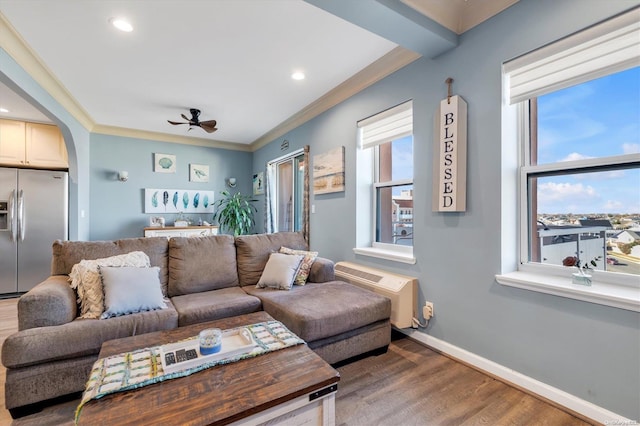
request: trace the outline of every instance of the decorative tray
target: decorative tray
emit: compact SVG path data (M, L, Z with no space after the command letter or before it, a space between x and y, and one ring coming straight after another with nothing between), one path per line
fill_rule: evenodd
M197 367L203 364L223 359L229 358L252 351L256 346L251 334L247 328L239 328L222 332L222 346L219 352L208 355L202 355L200 351L199 341L198 337L160 346L161 361L163 369L165 373L171 373Z

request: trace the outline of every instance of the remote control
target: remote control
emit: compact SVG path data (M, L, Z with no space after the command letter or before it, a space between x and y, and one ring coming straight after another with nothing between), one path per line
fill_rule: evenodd
M178 363L181 362L186 361L187 359L186 353L185 349L181 349L177 351L176 352L176 359Z
M175 363L176 361L175 356L173 352L171 352L166 354L165 355L165 362L167 366L168 366Z

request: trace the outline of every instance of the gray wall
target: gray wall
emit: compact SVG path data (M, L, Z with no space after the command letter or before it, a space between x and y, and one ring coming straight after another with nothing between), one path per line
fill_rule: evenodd
M149 217L158 215L144 214L144 188L194 189L215 191L214 200L220 199L220 191L226 188L226 179L232 176L237 178L237 185L231 192L240 191L244 193L251 191L251 153L239 151L212 148L96 134L91 134L91 141L91 229L90 240L107 240L142 236L144 227L149 225ZM153 172L153 153L159 153L176 155L176 174L158 173ZM189 167L190 163L210 165L210 178L208 183L189 182ZM198 218L212 223L212 214L193 214L186 216L197 222ZM126 183L118 181L116 173L121 170L129 171L129 179ZM164 214L167 224L173 224L176 214Z
M514 256L513 249L503 249L502 238L513 248L514 227L503 227L503 222L511 224L516 201L513 186L506 185L502 195L502 160L512 162L513 158L501 158L501 64L507 60L574 32L638 4L634 1L568 0L523 0L499 15L462 35L457 48L436 58L417 61L254 153L253 170L261 170L267 161L283 154L279 149L282 139L290 140L290 151L309 143L312 156L339 146L346 146L346 190L340 194L311 196L317 212L311 215L311 246L333 260L351 260L419 277L420 305L427 299L434 302L436 315L429 323L426 333L632 419L640 418L638 399L640 392L640 314L619 309L501 286L493 279ZM407 265L354 255L355 236L356 140L356 121L409 99L413 99L415 172L414 181L414 225L416 265ZM432 180L431 176L433 117L439 101L446 97L446 77L454 78L453 91L468 102L468 156L467 211L463 213L432 213L431 208ZM517 177L513 171L504 178L513 180ZM509 205L502 205L503 195Z

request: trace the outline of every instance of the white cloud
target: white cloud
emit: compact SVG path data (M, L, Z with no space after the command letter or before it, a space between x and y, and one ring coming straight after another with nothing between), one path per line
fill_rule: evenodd
M582 199L580 198L587 200L592 199L598 195L596 190L591 186L580 183L575 184L569 183L561 183L549 182L538 185L538 202L543 203L562 201L576 201Z
M640 144L630 143L625 143L622 145L623 153L625 154L629 154L640 153Z
M574 152L573 152L564 158L560 160L561 162L568 161L573 161L589 159L594 158L594 157L587 156Z

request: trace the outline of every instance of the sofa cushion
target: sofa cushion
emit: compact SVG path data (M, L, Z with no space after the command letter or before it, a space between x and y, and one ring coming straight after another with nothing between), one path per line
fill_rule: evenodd
M80 318L93 319L101 318L100 317L104 311L104 293L102 281L98 270L100 266L126 267L124 266L146 267L150 266L149 257L143 251L135 251L129 253L113 256L107 258L87 260L83 260L72 268L70 275L71 287L77 290L78 300L81 310Z
M104 258L136 251L144 251L149 257L151 266L157 266L161 268L160 278L163 294L167 296L168 268L168 240L164 237L137 238L123 239L115 241L66 241L56 240L53 244L53 253L51 275L69 275L74 265L85 259L95 259Z
M280 253L271 253L269 259L257 284L257 288L271 288L281 290L290 290L295 279L301 263L304 257L303 255L292 255Z
M238 286L236 262L236 251L233 237L229 235L216 235L193 238L185 237L171 238L169 245L169 277L168 292L170 297L231 287Z
M99 270L104 290L104 302L105 310L100 319L102 319L144 311L167 308L163 299L159 279L159 267L148 268L134 267L104 267L100 266Z
M198 293L176 296L171 299L179 315L179 326L183 326L228 317L241 315L262 310L260 299L249 295L237 286L228 288Z
M339 281L333 281L325 283L308 283L304 286L294 286L289 292L275 291L247 286L242 288L248 293L261 299L264 310L272 316L280 321L293 332L306 341L310 342L336 335L382 320L389 319L391 314L391 302L388 298L350 284Z
M307 244L301 232L280 232L271 234L246 235L236 237L235 242L237 253L237 262L238 278L241 286L255 286L260 278L271 253L276 252L283 246L293 249L300 250L307 250Z
M110 340L157 331L173 329L178 326L178 314L171 303L167 302L169 308L165 309L143 312L101 320L97 319L78 319L63 325L28 329L10 335L3 343L1 355L3 365L8 368L17 368L51 361L76 358L99 353L103 342Z

